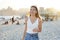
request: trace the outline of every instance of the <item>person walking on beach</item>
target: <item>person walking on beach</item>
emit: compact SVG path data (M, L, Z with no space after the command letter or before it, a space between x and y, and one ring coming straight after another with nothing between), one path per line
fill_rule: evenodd
M38 10L36 6L31 6L30 11L30 16L25 18L25 27L24 34L22 40L39 40L38 33L41 32L42 28L42 20L38 13Z
M12 25L15 21L14 20L14 15L11 20L12 20Z

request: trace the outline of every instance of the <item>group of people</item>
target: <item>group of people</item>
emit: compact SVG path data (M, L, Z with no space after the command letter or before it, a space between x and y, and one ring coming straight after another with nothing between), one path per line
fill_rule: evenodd
M17 23L17 25L20 24L18 20L15 20L14 20L14 16L9 20L4 22L3 25L8 24L9 24L10 21L12 25L14 22L15 24L15 21L17 21L16 25Z

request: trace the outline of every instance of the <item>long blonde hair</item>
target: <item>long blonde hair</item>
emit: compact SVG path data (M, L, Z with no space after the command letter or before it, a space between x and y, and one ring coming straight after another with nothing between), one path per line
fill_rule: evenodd
M38 12L38 8L35 6L30 6L33 7L36 9L37 13L36 12L35 17L40 18L40 16ZM31 15L30 14L30 16L31 16Z

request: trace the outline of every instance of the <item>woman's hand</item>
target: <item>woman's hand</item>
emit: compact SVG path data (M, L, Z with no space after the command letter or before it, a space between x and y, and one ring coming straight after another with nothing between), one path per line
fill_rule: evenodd
M39 29L35 28L34 27L33 32L38 32L38 30Z

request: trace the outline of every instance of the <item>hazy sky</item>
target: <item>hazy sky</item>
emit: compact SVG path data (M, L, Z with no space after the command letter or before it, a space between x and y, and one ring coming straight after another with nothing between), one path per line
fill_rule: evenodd
M13 8L14 9L24 8L28 8L32 5L35 5L39 7L43 7L47 8L51 7L59 10L60 8L60 0L0 0L0 9L5 8L7 8L9 6Z

